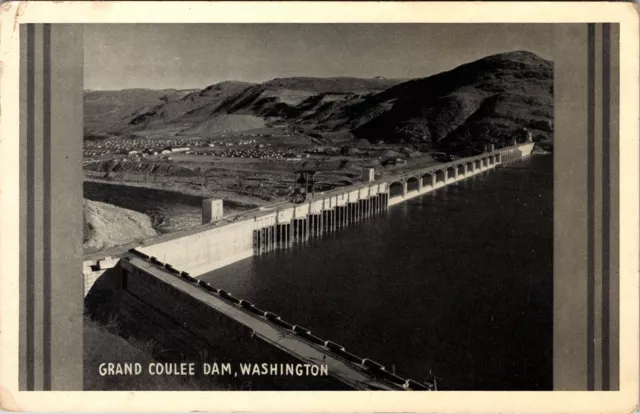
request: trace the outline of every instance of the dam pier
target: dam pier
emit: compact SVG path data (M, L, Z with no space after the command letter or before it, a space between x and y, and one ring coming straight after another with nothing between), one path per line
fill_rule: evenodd
M201 275L253 256L263 255L278 249L289 249L298 244L358 225L385 213L388 209L403 202L530 155L535 144L528 142L477 155L389 176L383 176L375 180L316 194L310 199L298 204L283 202L226 217L211 215L201 226L85 256L84 271L86 292L90 291L92 283L104 273L122 281L117 286L154 308L162 309L164 301L172 303L183 298L196 302L217 317L211 320L212 329L228 329L235 335L249 335L301 361L331 360L330 375L353 389L367 389L426 390L424 385L396 375L383 365L365 357L360 357L334 342L315 336L307 329L290 322L247 301L197 279ZM164 316L172 319L172 312ZM149 286L153 286L153 292L148 292Z

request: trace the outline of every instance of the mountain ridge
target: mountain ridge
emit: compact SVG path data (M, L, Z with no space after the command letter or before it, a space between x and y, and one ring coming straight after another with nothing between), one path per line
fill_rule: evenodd
M357 139L395 143L420 144L456 152L489 142L506 143L526 129L538 140L551 141L553 129L553 63L527 51L512 51L485 57L434 75L407 80L402 79L339 77L322 78L299 76L273 79L260 83L224 81L190 93L170 93L165 96L155 96L156 105L147 105L122 118L125 122L116 123L118 133L145 133L153 131L183 135L213 136L223 132L239 132L270 125L288 126L321 134L346 133Z

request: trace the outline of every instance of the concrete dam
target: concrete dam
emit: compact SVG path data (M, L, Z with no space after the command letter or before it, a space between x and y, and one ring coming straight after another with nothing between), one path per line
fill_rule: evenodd
M312 237L319 237L326 232L340 231L384 211L389 207L440 188L529 155L533 148L534 143L527 143L410 172L373 181L315 194L314 198L301 204L296 204L285 202L253 210L187 231L174 233L158 238L147 241L144 245L135 246L138 250L163 262L171 264L196 276L209 272L246 258L280 248L289 248L292 244L303 242Z
M248 302L196 279L200 275L252 256L265 254L276 249L284 249L330 232L341 231L384 212L389 208L405 201L527 156L531 153L534 144L529 142L474 156L382 178L377 180L315 194L313 198L301 204L280 203L228 217L220 218L196 228L165 235L138 243L86 256L84 271L87 292L95 279L106 270L115 266L122 281L119 287L133 294L151 283L158 283L171 291L173 299L185 298L194 299L220 317L212 321L213 327L224 329L229 324L239 326L233 332L243 332L302 361L328 361L330 374L351 389L385 389L426 390L424 385L396 375L377 362L357 356L331 341L316 337L306 328L289 322ZM148 303L153 303L160 293L136 295ZM215 216L214 206L202 216Z

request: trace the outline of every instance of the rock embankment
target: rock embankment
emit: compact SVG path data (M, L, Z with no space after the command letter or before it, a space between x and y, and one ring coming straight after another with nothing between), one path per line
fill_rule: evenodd
M84 248L85 252L97 251L103 249L155 236L157 235L157 231L153 228L151 218L145 214L122 208L106 203L95 201L85 199L83 203L85 219L85 231Z

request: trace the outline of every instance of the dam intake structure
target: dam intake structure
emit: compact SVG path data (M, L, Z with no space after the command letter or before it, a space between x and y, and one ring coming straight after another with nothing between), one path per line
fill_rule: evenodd
M312 204L309 213L297 218L293 218L287 223L277 223L253 230L254 255L260 255L278 249L284 249L291 248L294 243L305 242L313 238L318 238L326 234L344 229L352 225L381 214L385 212L388 207L388 193L375 193L366 197L341 204L337 201L332 207L330 199L326 205L324 199L320 207L320 212L313 209L318 204ZM374 192L371 187L368 192Z

